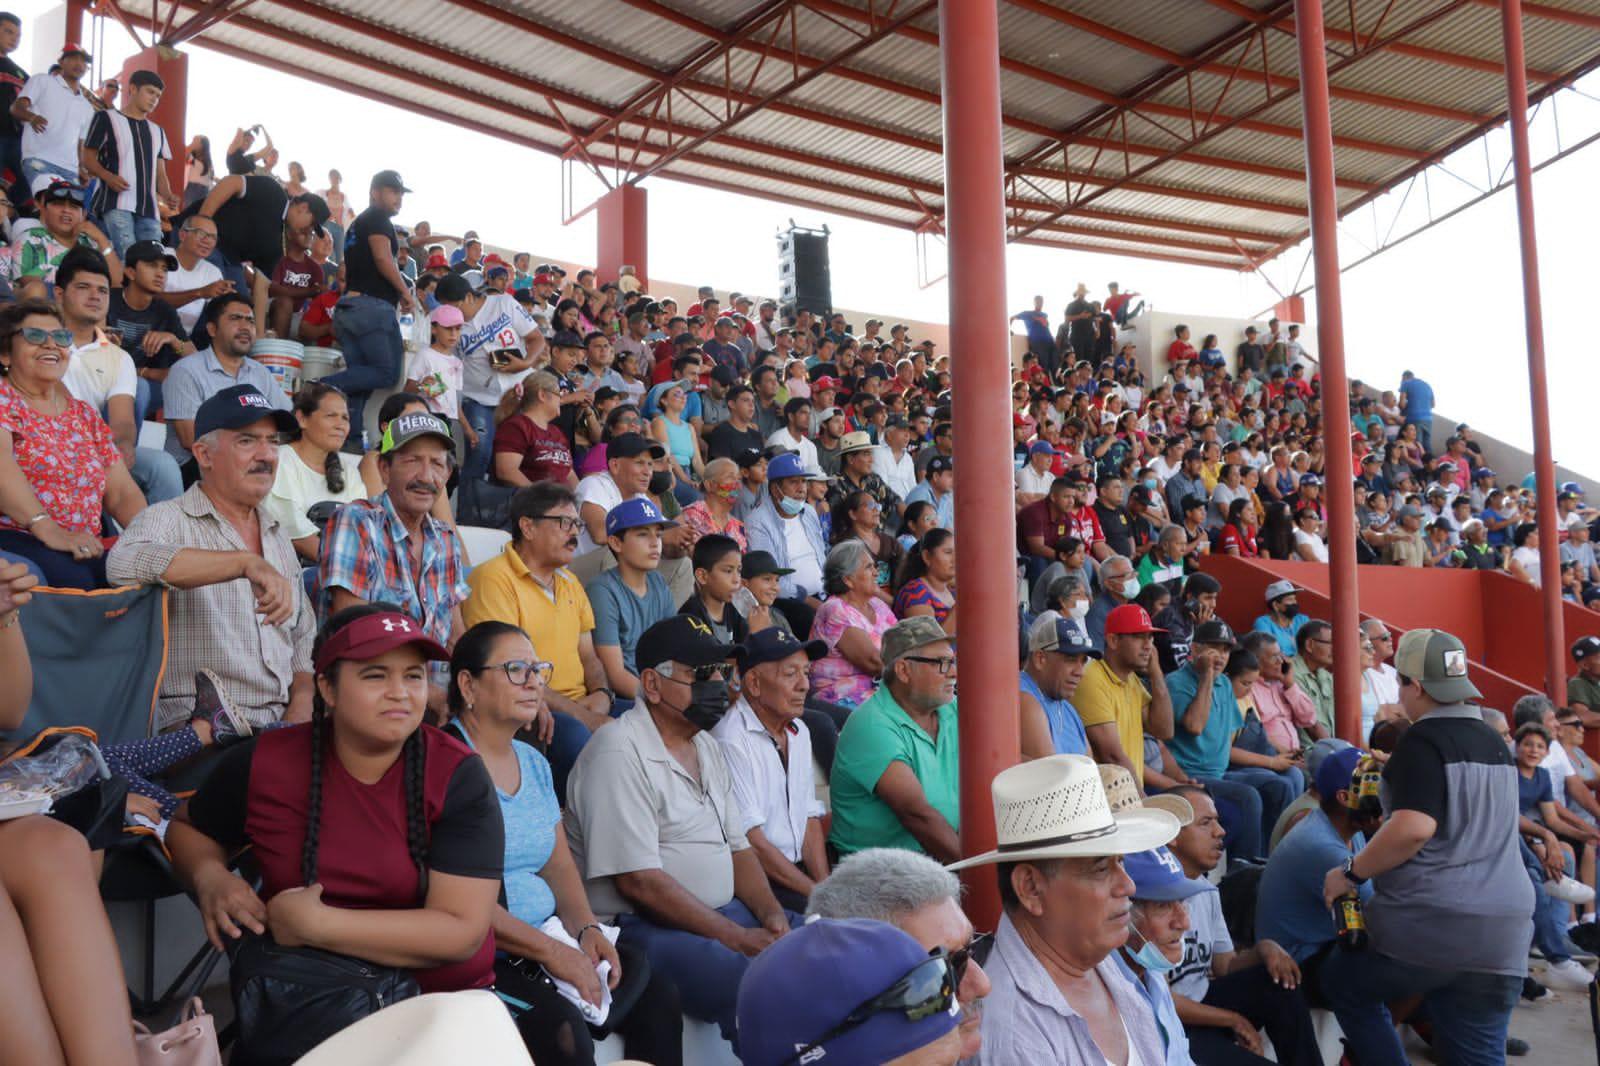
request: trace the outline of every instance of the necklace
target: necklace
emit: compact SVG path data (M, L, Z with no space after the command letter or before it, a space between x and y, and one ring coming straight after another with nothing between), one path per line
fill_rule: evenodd
M47 391L39 394L31 393L19 385L14 379L10 379L8 383L12 389L22 396L30 408L41 414L51 417L59 417L65 410L65 404L57 401L54 385L47 386ZM46 405L50 408L60 407L60 410L48 409L40 405Z

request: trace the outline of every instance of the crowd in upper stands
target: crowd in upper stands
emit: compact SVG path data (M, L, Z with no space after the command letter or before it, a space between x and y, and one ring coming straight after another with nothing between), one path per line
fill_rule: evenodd
M494 988L536 1063L593 1063L596 1041L616 1032L633 1060L679 1064L684 1017L716 1024L745 1063L1237 1063L1322 1061L1310 1010L1333 1010L1355 1063L1404 1062L1394 1022L1408 1020L1454 1062L1503 1058L1512 1004L1549 993L1525 971L1530 943L1545 957L1544 984L1587 988L1600 808L1582 734L1600 723L1600 638L1578 640L1567 707L1530 695L1507 715L1479 708L1463 644L1445 632L1362 625L1361 749L1336 739L1332 626L1302 609L1300 585L1273 581L1242 635L1223 620L1210 555L1326 563L1328 523L1354 523L1362 563L1497 570L1540 584L1539 535L1560 538L1564 596L1587 606L1600 596L1592 511L1577 484L1562 485L1558 529L1537 529L1531 480L1503 485L1467 425L1435 441L1433 389L1408 370L1391 393L1351 383L1351 426L1324 426L1321 376L1296 324L1250 326L1232 353L1182 326L1139 359L1137 294L1079 286L1056 331L1037 297L1013 376L1021 762L993 782L1000 849L965 857L961 841L952 357L910 329L703 287L691 306L654 295L630 267L612 279L400 222L410 191L397 169L314 193L259 126L236 132L217 172L204 136L188 145L185 186L168 183L158 75L134 73L119 104L89 92L86 51L70 43L44 75L0 65L0 163L10 174L0 281L0 669L0 725L16 729L28 707L27 611L34 588L166 587L170 630L151 739L105 751L135 814L157 828L215 946L233 949L237 974L272 965L245 945L265 937L406 971L421 992ZM0 1029L22 1061L131 1062L130 1022L83 841L40 817L0 823L0 887L23 921L0 931L8 985L31 990ZM994 863L1005 914L995 934L974 932L949 869ZM1357 473L1355 514L1328 513L1327 449L1349 447ZM240 1048L293 1031L290 1016L241 1018ZM306 346L293 389L263 359L271 342ZM210 768L181 804L166 770L198 759ZM0 52L15 50L21 23L0 13ZM1365 907L1372 944L1355 944L1348 915ZM140 446L146 423L164 425L164 445ZM980 713L1012 713L969 692Z

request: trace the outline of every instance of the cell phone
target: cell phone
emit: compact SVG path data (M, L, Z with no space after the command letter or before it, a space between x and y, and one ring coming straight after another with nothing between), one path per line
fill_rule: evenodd
M492 365L499 368L505 367L520 357L520 352L513 348L502 348L494 350L489 353L489 359Z

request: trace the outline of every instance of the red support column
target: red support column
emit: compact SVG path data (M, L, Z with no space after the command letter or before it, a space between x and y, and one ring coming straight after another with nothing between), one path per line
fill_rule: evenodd
M625 184L607 192L597 203L598 254L596 268L601 281L616 281L623 265L632 266L641 283L648 286L647 250L648 246L647 190L635 185Z
M157 44L129 58L124 64L118 77L123 93L122 100L126 99L132 73L142 70L154 71L161 77L165 85L161 101L150 118L164 130L173 157L166 165L170 186L174 195L182 200L186 177L187 54Z
M1353 459L1347 438L1351 424L1342 330L1342 308L1337 237L1338 206L1335 181L1322 0L1296 0L1295 8L1309 205L1313 244L1318 343L1326 450L1326 491L1333 632L1336 732L1351 743L1364 743L1360 730L1359 608L1354 518Z
M86 49L90 45L84 40L85 20L85 14L89 5L88 0L66 0L65 9L65 30L63 43L81 43Z
M1555 471L1551 438L1528 126L1528 96L1520 0L1500 0L1508 103L1508 128L1512 139L1517 216L1519 233L1535 465L1546 664L1546 692L1559 707L1566 703L1565 675L1566 656L1560 583Z
M961 840L965 855L993 849L996 837L990 788L996 774L1019 760L1017 583L1011 517L1014 508L1009 391L1011 363L1005 295L1005 216L1001 132L997 5L969 0L942 0L939 9L943 96L946 229L948 234L953 413L959 445L955 470L957 568L961 575L962 599L957 632L964 703L960 715ZM993 929L1001 912L994 872L980 867L967 873L967 910L979 928Z

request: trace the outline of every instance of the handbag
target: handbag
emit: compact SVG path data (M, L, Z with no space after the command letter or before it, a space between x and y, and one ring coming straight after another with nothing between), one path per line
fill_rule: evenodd
M177 1024L161 1033L152 1033L143 1023L133 1023L137 1066L221 1066L222 1061L213 1019L203 1008L201 1001L197 996L184 1009Z
M230 1061L233 1066L289 1066L329 1037L385 1007L420 994L418 983L408 970L383 966L345 955L308 947L289 948L278 945L268 936L248 937L237 945L230 963L230 983L239 1035Z

